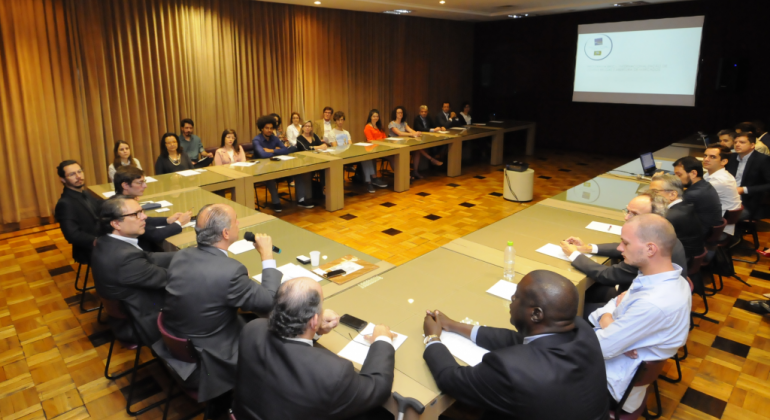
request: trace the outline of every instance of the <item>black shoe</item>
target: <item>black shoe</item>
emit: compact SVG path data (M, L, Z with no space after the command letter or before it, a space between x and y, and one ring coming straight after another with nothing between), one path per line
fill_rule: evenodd
M389 185L380 178L373 178L371 184L377 187L384 188L388 186Z
M303 201L305 200L297 202L297 205L306 209L310 209L314 208L314 204L309 201Z
M375 193L375 191L374 186L370 183L367 184L368 192L371 193Z
M278 213L282 212L282 205L279 203L275 203L277 204L272 204L273 211L277 212Z

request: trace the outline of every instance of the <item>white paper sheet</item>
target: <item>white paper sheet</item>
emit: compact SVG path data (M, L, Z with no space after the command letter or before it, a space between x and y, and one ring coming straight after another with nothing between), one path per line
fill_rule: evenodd
M469 339L455 333L444 331L440 337L441 342L447 347L451 354L471 366L475 366L482 361L483 356L490 351L478 346Z
M171 210L168 208L161 208L154 211L157 213L161 213L166 212Z
M538 249L537 248L537 252L564 260L569 262L569 256L564 254L561 247L559 245L551 244L550 243L545 245ZM590 258L594 255L588 254L583 254Z
M361 142L357 143L353 143L353 146L373 146L374 144L366 142Z
M405 138L393 137L389 137L384 139L384 140L397 141L402 141L406 140Z
M192 171L200 173L206 172L206 169L195 169Z
M254 243L243 239L233 243L227 250L236 255L252 250L255 250Z
M173 205L174 204L165 200L161 201L155 203L158 204L162 207L168 207Z
M450 132L448 131L435 131L438 133L444 134L448 134Z
M451 130L465 130L465 127L453 127L451 128L449 129Z
M297 157L289 156L274 156L274 158L276 158L282 161L291 160L291 159L295 159Z
M150 176L145 176L145 179L146 183L158 182L156 181L158 180Z
M500 280L488 290L486 291L493 295L500 297L509 301L511 301L511 296L516 292L517 288L517 284L504 280Z
M323 278L306 269L293 263L289 263L284 265L276 268L283 273L282 282L283 283L289 280L301 277L308 277L318 282L322 281ZM252 277L260 283L262 282L262 274L259 274Z
M199 172L194 170L186 170L177 172L176 173L183 176L192 176L199 175Z
M357 363L363 365L369 350L370 345L363 336L373 334L375 324L369 323L366 328L359 333L355 338L338 353L339 356ZM393 341L393 345L396 350L405 342L408 337L394 332L397 336Z
M108 191L110 192L105 192L101 194L106 198L109 198L115 195L115 192L113 191Z
M593 221L585 228L602 232L611 233L617 235L621 235L622 226L621 226Z
M254 165L258 162L254 161L256 162L237 162L230 165L233 167L249 167Z

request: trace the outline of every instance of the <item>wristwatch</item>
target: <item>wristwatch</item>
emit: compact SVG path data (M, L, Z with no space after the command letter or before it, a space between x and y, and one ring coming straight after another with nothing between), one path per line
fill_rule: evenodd
M424 344L427 345L431 340L435 338L439 340L440 342L440 338L438 335L432 334L433 335L429 335L424 338Z

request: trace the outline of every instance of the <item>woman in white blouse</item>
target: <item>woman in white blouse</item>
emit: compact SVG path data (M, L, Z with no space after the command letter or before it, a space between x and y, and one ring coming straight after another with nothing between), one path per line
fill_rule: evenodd
M138 159L132 157L130 146L125 140L116 140L114 148L114 158L113 163L108 166L108 170L109 182L112 183L116 171L122 166L134 166L139 169L143 169Z
M287 129L287 133L286 138L290 146L296 146L297 138L302 131L301 117L298 112L292 112L290 118L290 124Z
M229 164L239 162L245 162L246 160L245 152L241 146L237 144L237 135L234 129L225 129L222 134L221 146L215 153L214 165L216 166Z
M460 112L460 116L464 121L466 126L471 124L471 114L470 116L471 107L469 102L464 102L462 106L462 111Z

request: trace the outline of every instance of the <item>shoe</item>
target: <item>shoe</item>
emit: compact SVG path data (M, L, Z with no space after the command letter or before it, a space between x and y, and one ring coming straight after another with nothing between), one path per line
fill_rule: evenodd
M375 191L374 186L370 183L367 184L368 192L371 193L375 193Z
M297 205L306 209L310 209L314 208L314 204L308 201L307 202L303 200L297 203Z
M770 306L767 301L749 301L750 305L755 307L758 311L758 313L770 313Z
M770 248L768 248L764 250L757 250L757 253L765 257L770 257Z
M434 158L431 158L430 161L433 165L438 166L443 166L444 163Z
M272 210L278 213L282 212L282 205L279 203L275 204L272 204Z
M383 188L388 187L388 184L385 182L380 178L373 178L371 184L377 187Z

